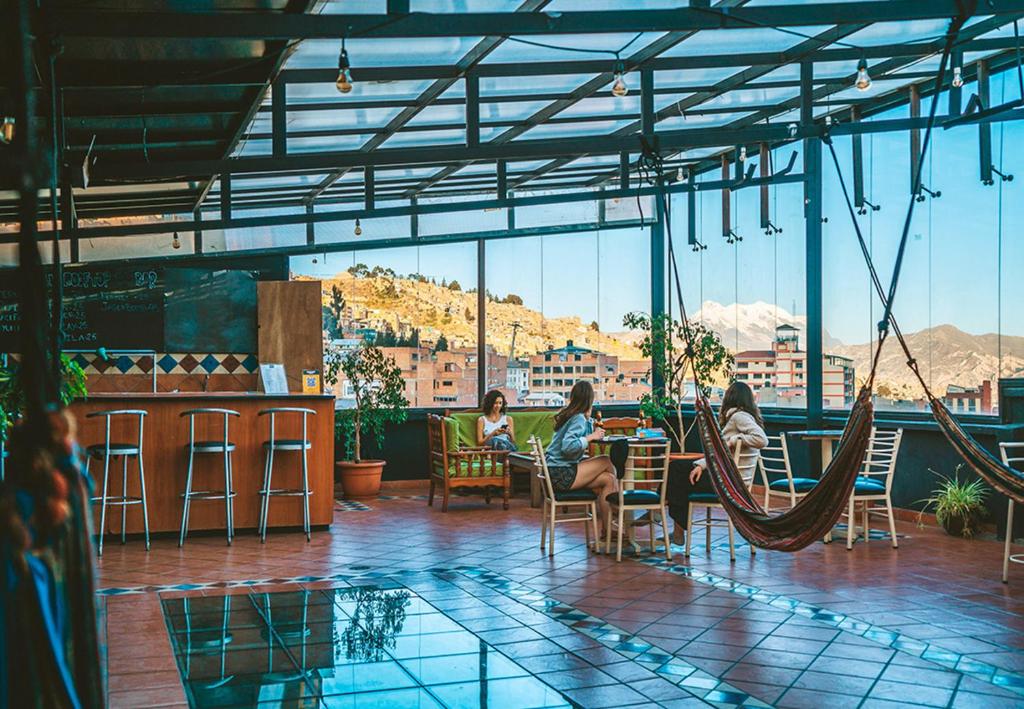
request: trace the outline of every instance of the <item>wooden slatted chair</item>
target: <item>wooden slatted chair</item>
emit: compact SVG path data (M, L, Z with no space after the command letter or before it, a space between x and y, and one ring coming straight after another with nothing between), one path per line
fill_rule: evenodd
M509 452L481 448L459 449L450 445L445 418L432 414L428 414L428 442L430 454L430 486L428 506L433 506L435 491L439 485L442 489L442 512L447 512L451 489L462 487L484 488L485 501L490 504L492 488L501 488L503 498L503 509L508 510L511 482L508 460Z
M560 523L573 522L584 522L587 547L597 552L598 540L596 494L590 489L555 491L550 477L542 443L538 436L531 436L529 440L537 474L541 481L543 493L542 524L540 548L543 550L547 539L549 557L554 555L555 526ZM582 513L575 515L571 509L575 508L583 508ZM559 516L559 508L563 509L563 515Z
M803 497L817 485L818 480L813 478L794 477L791 464L785 434L775 436L767 435L768 445L760 450L760 456L758 460L758 469L765 491L764 508L767 512L772 509L772 499L781 498L788 502L788 508L794 507L799 499Z

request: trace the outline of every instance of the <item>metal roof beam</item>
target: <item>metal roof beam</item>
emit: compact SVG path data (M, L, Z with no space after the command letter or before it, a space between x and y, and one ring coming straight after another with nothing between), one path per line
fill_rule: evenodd
M241 38L275 40L362 38L393 38L462 36L553 35L634 32L668 32L733 29L748 29L753 26L791 27L952 18L961 11L958 0L889 0L867 4L861 1L753 6L725 11L695 7L660 10L598 10L543 13L516 13L510 12L378 14L302 15L282 13L224 12L189 13L70 11L56 12L56 32L66 37ZM982 10L985 14L1008 15L1024 12L1024 0L987 0Z

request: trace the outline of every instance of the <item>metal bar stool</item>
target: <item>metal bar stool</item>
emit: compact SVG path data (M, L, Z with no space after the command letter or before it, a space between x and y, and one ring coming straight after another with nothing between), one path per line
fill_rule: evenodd
M309 504L309 497L313 494L309 486L307 452L311 447L307 423L308 415L316 415L316 411L306 408L278 407L259 411L259 416L269 415L269 439L263 443L265 454L265 463L263 485L259 493L262 497L260 510L259 531L262 543L266 538L269 515L269 501L271 496L303 496L304 516L303 528L309 542L311 538L311 530ZM274 457L275 451L301 451L302 488L295 489L271 488ZM276 437L276 416L301 413L302 419L302 433L300 439L285 439Z
M87 414L87 418L103 417L105 430L104 442L87 446L86 474L89 475L89 466L92 459L103 460L103 476L102 495L98 497L91 497L91 503L101 503L101 514L98 532L98 556L103 554L107 505L121 506L121 544L126 542L126 509L128 505L141 504L142 508L146 549L150 550L148 515L143 458L143 438L144 422L147 410L107 410ZM137 436L135 443L116 443L111 440L112 419L122 417L138 417ZM112 497L108 495L110 462L118 457L122 458L122 487L120 496ZM128 458L135 458L139 477L140 496L129 496L127 492Z
M239 411L219 408L199 408L184 411L179 416L189 418L189 440L185 447L189 456L185 491L182 495L184 499L179 543L179 547L183 546L187 532L190 503L192 499L225 501L227 543L231 545L234 535L233 512L233 499L235 495L232 484L232 469L231 454L235 449L236 445L229 440L229 416L240 417ZM192 491L192 485L195 454L219 454L223 456L225 483L224 490ZM219 440L195 441L195 422L196 416L221 416L223 420L223 437Z

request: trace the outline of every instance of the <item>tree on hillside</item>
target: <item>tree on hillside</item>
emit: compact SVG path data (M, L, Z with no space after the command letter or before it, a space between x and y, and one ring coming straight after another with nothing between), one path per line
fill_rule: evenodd
M434 348L434 352L448 351L448 342L444 335L440 334Z
M358 263L347 269L348 273L358 278L366 277L369 273L368 267L362 263Z
M521 297L515 294L509 293L503 300L504 303L516 305L521 306L523 305L523 301Z
M342 337L338 326L338 322L328 305L323 305L322 310L323 328L333 340Z
M335 283L331 288L331 292L329 304L330 310L336 321L340 322L344 309L346 306L346 301L340 288Z
M455 291L461 291L461 287L457 280L453 280L448 286L450 290Z
M446 279L447 278L442 278L441 285L442 288L447 288L448 286Z
M600 332L600 328L598 322L593 320L590 324L590 330L596 332Z
M471 323L475 321L474 315L471 309L467 306L464 313L464 316L467 322Z

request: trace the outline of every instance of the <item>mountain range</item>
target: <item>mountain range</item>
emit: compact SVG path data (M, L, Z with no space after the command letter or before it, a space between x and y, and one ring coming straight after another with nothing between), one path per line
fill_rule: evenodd
M352 317L374 327L389 325L399 332L416 326L425 340L435 340L442 333L454 347L476 345L476 294L422 279L383 275L357 276L344 272L322 281L327 305L332 284L340 287ZM573 340L574 344L632 360L641 359L639 348L640 332L600 332L577 317L546 318L539 312L521 304L514 298L489 299L487 306L487 339L501 355L509 355L515 330L515 356L526 356ZM907 334L908 343L935 394L942 395L950 384L975 387L984 379L995 381L1000 375L1000 338L995 334L973 335L947 324ZM746 304L723 304L706 300L691 318L703 322L719 333L726 347L733 351L770 349L777 325L788 324L800 329L801 348L806 346L806 318L762 301ZM877 381L885 394L899 398L920 398L921 392L896 341L890 340L883 350ZM858 381L868 374L872 343L848 345L825 333L824 351L853 359ZM1004 335L1001 340L1002 376L1024 376L1024 338Z

